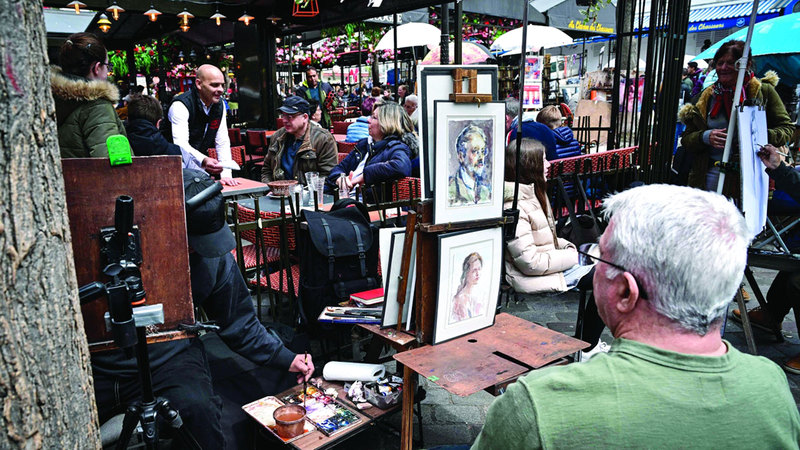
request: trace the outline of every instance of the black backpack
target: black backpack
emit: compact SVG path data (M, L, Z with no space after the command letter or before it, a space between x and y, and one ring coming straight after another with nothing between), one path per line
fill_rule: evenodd
M380 287L382 283L378 271L379 259L378 252L379 248L378 227L370 223L368 212L363 204L352 199L347 198L336 201L329 212L303 210L303 217L307 224L307 228L301 228L298 233L298 246L300 262L300 282L299 299L302 319L308 324L314 324L324 307L332 306L349 299L350 294Z

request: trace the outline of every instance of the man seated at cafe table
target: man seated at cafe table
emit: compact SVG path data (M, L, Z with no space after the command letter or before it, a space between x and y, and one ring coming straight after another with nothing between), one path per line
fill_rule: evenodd
M225 107L221 100L225 87L225 77L218 68L209 64L203 64L196 71L196 83L189 91L175 96L168 112L173 143L192 154L205 171L213 175L219 175L223 185L239 185L238 181L232 178L232 171L222 165L232 161ZM207 154L209 148L215 148L219 159L212 158Z
M715 193L669 185L652 185L634 188L610 197L603 203L610 222L599 243L593 287L599 314L615 338L609 352L592 358L589 362L536 370L518 380L490 406L484 426L472 448L704 448L797 448L800 441L800 415L782 370L766 358L743 354L721 338L721 327L728 302L739 287L746 261L749 239L744 219L734 205Z
M318 172L321 179L326 178L337 163L338 150L336 142L331 133L320 126L311 122L309 116L309 103L301 97L291 96L285 99L279 110L284 121L284 127L278 130L272 137L261 175L262 182L267 183L275 180L294 179L303 184L307 183L305 177L305 172Z

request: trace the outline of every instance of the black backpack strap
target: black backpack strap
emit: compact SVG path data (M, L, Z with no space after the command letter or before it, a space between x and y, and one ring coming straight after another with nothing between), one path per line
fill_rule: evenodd
M366 207L363 203L351 198L341 198L333 204L330 210L331 212L351 206L355 206L369 222L369 213Z
M366 269L366 255L365 250L360 231L356 223L352 221L349 221L354 230L357 242L358 251L361 271L361 276L365 278L367 274Z
M333 280L334 276L335 257L334 255L333 240L331 234L330 227L328 223L324 217L322 217L321 220L327 239L328 260L329 264L329 280Z

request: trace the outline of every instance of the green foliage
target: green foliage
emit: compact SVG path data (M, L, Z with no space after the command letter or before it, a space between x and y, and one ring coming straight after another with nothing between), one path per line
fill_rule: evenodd
M118 50L114 51L108 51L109 62L113 65L113 73L115 78L119 79L127 76L129 72L126 59L127 55L126 51Z
M580 10L580 13L585 17L581 22L585 25L596 22L599 11L607 6L611 4L611 0L594 0L596 1L585 10Z

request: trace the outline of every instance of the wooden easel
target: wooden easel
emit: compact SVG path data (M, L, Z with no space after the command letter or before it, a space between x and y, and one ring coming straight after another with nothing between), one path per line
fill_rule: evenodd
M104 262L101 253L100 228L114 225L115 199L121 195L130 195L134 200L134 223L140 229L143 260L140 268L147 304L163 304L164 323L148 331L148 343L191 337L187 332L175 331L180 324L195 324L190 282L183 187L180 156L154 156L150 157L134 157L131 165L111 167L107 158L62 159L63 174L77 280L79 287L96 280L103 283L109 281L102 271ZM105 327L104 314L108 309L107 300L103 297L81 306L90 352L113 348L112 335Z
M493 101L492 94L477 93L477 70L473 69L466 69L458 68L452 70L453 82L453 92L449 97L450 101L457 103L474 103L489 102ZM464 79L467 79L468 91L463 93Z

